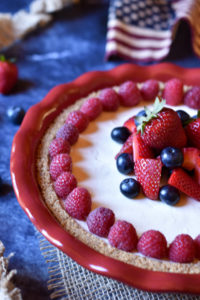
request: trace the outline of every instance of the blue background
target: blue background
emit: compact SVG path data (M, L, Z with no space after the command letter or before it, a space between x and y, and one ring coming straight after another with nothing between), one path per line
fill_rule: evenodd
M106 70L125 62L117 59L107 62L104 58L105 54L106 28L108 9L108 4L105 3L93 5L83 3L75 6L69 7L59 12L53 14L53 21L47 26L30 34L23 40L18 42L13 46L4 52L9 57L16 57L19 70L19 79L17 84L12 93L6 96L0 95L0 175L4 182L3 187L0 192L0 240L2 240L6 248L6 256L11 252L15 252L14 256L11 260L9 265L10 269L17 269L18 274L15 278L15 284L22 290L23 298L28 300L35 299L49 299L49 293L46 286L48 278L47 266L45 263L40 251L35 229L19 205L17 201L12 187L9 169L11 145L14 135L19 127L11 124L6 116L6 112L9 106L14 105L20 105L26 110L31 106L41 100L51 88L58 84L70 81L87 71L96 70ZM169 61L181 66L188 67L200 67L200 61L192 52L190 30L186 24L182 23L179 28L176 39L169 55L164 61ZM14 12L22 8L27 8L30 1L7 1L5 0L0 2L0 12Z

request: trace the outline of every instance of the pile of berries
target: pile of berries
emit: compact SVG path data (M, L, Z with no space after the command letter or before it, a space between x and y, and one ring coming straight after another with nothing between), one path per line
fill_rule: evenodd
M120 104L129 107L137 105L142 100L151 101L160 95L159 86L157 80L149 80L142 84L141 90L133 81L128 81L122 84L117 92L112 88L107 88L99 92L98 97L88 99L78 111L74 111L69 114L64 125L58 131L55 138L51 143L49 148L50 168L50 174L56 194L63 200L67 213L74 218L86 221L89 231L98 236L107 238L111 246L128 252L136 250L146 256L160 259L167 258L175 262L192 262L195 258L200 258L200 235L194 240L187 234L178 235L168 248L166 239L161 232L154 230L145 231L139 239L135 229L132 224L123 220L115 220L114 212L110 208L99 207L91 211L92 200L89 191L82 187L77 187L77 182L72 172L72 162L70 156L70 148L78 139L79 134L85 130L90 122L98 117L102 111L116 111ZM154 200L158 198L168 204L173 205L179 201L180 191L195 199L200 201L200 115L192 119L186 112L173 110L164 107L164 103L158 97L155 102L153 111L146 109L139 112L137 116L133 116L120 127L114 129L111 135L114 140L124 145L116 156L118 170L125 175L135 172L136 178L127 178L121 183L120 188L123 194L130 198L135 198L142 189L146 197ZM200 88L194 87L184 94L182 81L173 79L166 83L162 94L167 104L177 105L184 101L189 107L200 108ZM161 171L165 168L170 175L168 184L160 188ZM194 178L188 173L194 171Z

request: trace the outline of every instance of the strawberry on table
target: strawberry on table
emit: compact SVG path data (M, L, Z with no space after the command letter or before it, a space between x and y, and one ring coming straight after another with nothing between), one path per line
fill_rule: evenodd
M7 59L3 55L1 56L0 57L0 93L5 94L9 93L12 90L16 83L18 78L18 71L17 67L14 63L9 60L5 60Z
M168 183L173 186L177 188L177 189L185 194L190 197L196 199L194 200L200 201L200 185L190 176L181 168L176 168L178 169L174 169L169 179Z
M193 146L199 149L200 149L200 111L199 109L197 116L197 118L192 121L185 127L185 131L189 142L191 146Z
M158 199L158 196L160 187L160 183L162 168L162 164L160 159L141 158L143 159L138 159L135 163L135 167L134 169L136 177L140 184L146 197L150 199L154 200Z
M146 107L145 109L147 117L143 116L139 119L139 124L136 129L141 132L141 137L146 145L158 151L160 151L165 148L169 146L179 148L185 147L187 140L186 135L182 126L181 121L177 113L173 110L169 108L164 107L166 101L162 101L157 97L153 106L153 110L151 111Z

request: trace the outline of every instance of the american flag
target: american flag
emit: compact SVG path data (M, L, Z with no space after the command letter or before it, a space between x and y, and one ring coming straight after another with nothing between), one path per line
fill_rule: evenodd
M200 0L111 0L109 11L106 50L106 57L108 60L111 56L116 55L134 61L156 61L166 57L169 52L178 27L179 21L183 19L189 23L192 29L192 41L194 52L200 57Z

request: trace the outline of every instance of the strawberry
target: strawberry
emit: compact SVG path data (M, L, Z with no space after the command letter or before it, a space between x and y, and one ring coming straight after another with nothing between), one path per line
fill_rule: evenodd
M123 126L129 129L132 133L136 133L137 132L137 128L134 120L135 117L134 116L128 119L128 120L124 122Z
M190 145L191 145L199 149L200 149L200 111L199 109L197 116L197 118L192 121L185 127L185 131Z
M116 160L117 158L120 154L125 153L133 154L133 134L131 134L123 145L120 151L119 152L115 157Z
M152 112L146 106L145 110L146 112L146 116L147 117L143 116L139 118L139 123L140 123L137 127L138 131L141 131L141 136L145 144L154 149L159 151L169 146L177 148L181 148L186 145L187 139L179 117L177 113L173 110L169 108L164 108L165 102L164 100L160 102L159 98L156 98Z
M154 154L150 147L149 147L146 145L144 143L141 137L140 133L136 133L138 134L133 135L133 157L134 161L141 158L154 158Z
M0 58L0 93L5 94L9 93L12 90L16 83L18 78L18 70L16 65L10 61L5 59L4 55L3 57L2 55Z
M169 179L168 183L187 195L188 196L195 199L195 200L200 201L200 185L190 176L181 168L176 168L178 169L174 169Z
M200 150L196 148L189 147L187 148L183 148L183 152L184 160L182 166L184 168L190 171L194 170L195 172L195 178L198 184L200 184Z
M162 164L160 159L156 159L142 158L143 159L139 159L135 162L135 166L134 168L136 177L140 184L146 197L150 199L154 200L158 199L159 190L160 186L161 173L162 169Z

